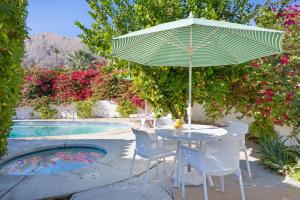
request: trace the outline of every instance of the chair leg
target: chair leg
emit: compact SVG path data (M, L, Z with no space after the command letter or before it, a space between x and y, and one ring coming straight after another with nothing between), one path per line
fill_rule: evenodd
M220 176L220 184L221 192L224 192L224 176Z
M180 148L181 143L178 139L177 144L177 149L176 156L176 160L175 164L177 162L175 173L175 177L174 186L176 187L180 186L179 178L180 174L180 164L181 160L180 155L181 157L180 153L181 155Z
M135 150L134 153L131 165L130 171L128 184L131 183L132 178L132 174L135 160L136 154Z
M144 182L143 190L142 194L145 195L146 191L146 189L149 177L150 162L150 160L148 160L146 172Z
M206 176L204 172L202 172L203 187L203 190L204 200L208 200L207 187L206 180Z
M157 158L156 163L156 176L158 176L158 166L159 162Z
M175 169L177 160L177 157L175 155L172 165L173 169Z
M176 181L177 169L177 164L176 166L177 162L177 156L175 156L172 164L172 173L170 173L174 175L174 185L176 188L177 184L176 186L177 180Z
M251 178L252 176L250 166L247 152L246 147L244 147L243 150L245 156L247 168L249 177Z
M181 196L183 200L185 199L185 184L184 169L184 162L182 162L181 165Z
M239 177L239 183L241 195L241 199L244 200L245 200L245 196L243 184L241 172L240 168L238 171Z
M182 175L183 175L182 172L183 174L184 166L183 164L180 160L180 163L178 159L179 164L178 162L177 166L176 179L176 183L177 187L180 187Z
M163 158L163 173L165 173L166 172L165 167L165 161L166 163L165 158Z
M212 178L213 177L209 176L208 177L209 186L213 187L214 185L213 180L212 182Z

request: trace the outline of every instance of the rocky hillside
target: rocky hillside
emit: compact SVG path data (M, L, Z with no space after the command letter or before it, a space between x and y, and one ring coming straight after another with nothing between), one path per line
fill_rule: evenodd
M23 64L25 68L34 65L41 67L45 67L50 68L55 66L59 66L63 64L66 64L67 60L68 54L72 54L76 50L82 49L87 50L89 49L83 44L81 42L79 38L69 38L59 35L51 33L44 33L36 35L30 36L30 39L27 39L25 43L26 45L26 51L25 56L23 60ZM57 62L56 59L56 55L55 50L58 50L57 57Z

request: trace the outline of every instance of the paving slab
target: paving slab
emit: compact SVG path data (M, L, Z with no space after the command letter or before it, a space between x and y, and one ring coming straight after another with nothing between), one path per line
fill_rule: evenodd
M65 173L62 175L53 174L49 175L44 175L28 176L23 182L19 184L15 187L6 195L1 199L14 199L18 200L27 199L38 199L47 198L55 196L59 196L69 194L88 189L98 186L109 184L119 180L119 178L127 178L120 171L104 165L100 166L94 166L85 171L81 171L69 173ZM114 174L118 179L108 175L107 171Z
M7 175L1 175L0 184L0 199L36 199L47 198L57 196L62 196L94 188L111 184L127 179L129 175L129 170L134 148L134 137L128 128L126 131L116 132L108 132L96 134L90 134L75 136L61 136L37 138L15 139L9 139L8 154L2 158L2 161L23 153L30 152L44 148L49 148L57 146L82 145L102 147L107 151L106 155L98 161L86 167L64 173L25 176ZM145 171L146 161L140 158L139 157L136 161L133 173L135 176Z
M142 195L142 187L146 165L146 161L138 157L135 164L134 173L135 177L129 187L127 181L132 157L135 145L134 136L129 129L118 132L108 132L95 134L59 136L50 137L23 139L9 139L8 154L1 160L29 151L42 148L50 148L51 146L78 145L86 145L103 147L108 152L105 157L87 167L64 173L42 175L24 176L0 175L0 200L27 200L48 198L68 195L72 194L72 200L92 200L96 199L119 200L136 200L143 199L160 200L179 199L180 195L178 189L174 188L171 177L173 169L172 164L172 159L167 159L166 169L166 173L161 172L162 166L159 164L160 171L157 177L155 168L150 170L150 179L146 195ZM276 175L258 164L257 145L249 143L247 151L250 156L250 162L253 178L248 178L244 155L241 153L241 165L247 199L252 199L299 200L300 183L287 178ZM220 193L218 185L218 179L214 178L215 187L209 189L209 193L210 199L224 199L229 200L240 199L238 186L235 175L225 177L225 193ZM201 187L187 187L187 199L202 199L202 194ZM149 129L150 134L153 133L153 129Z
M0 174L0 199L4 196L13 188L21 182L27 177L25 176L13 176Z
M172 195L173 185L171 179L170 180L171 174L171 162L168 162L166 168L167 173L163 173L161 164L159 164L159 172L157 176L156 171L153 167L150 171L150 176L149 183L147 187L146 194L144 195L142 194L145 174L139 176L132 179L131 183L128 183L128 180L95 189L77 193L72 196L71 200L92 200L96 199L111 200L167 200L173 200L173 193Z
M300 190L297 188L288 188L268 187L245 187L245 196L247 200L299 200L300 194ZM241 199L239 187L238 189L238 185L237 187L225 187L225 191L224 193L220 192L219 188L208 188L208 198L214 200L239 200ZM188 187L186 191L186 200L203 200L203 197L202 188L198 187L190 188ZM176 200L180 200L180 194L179 190L176 190L174 194L174 199Z

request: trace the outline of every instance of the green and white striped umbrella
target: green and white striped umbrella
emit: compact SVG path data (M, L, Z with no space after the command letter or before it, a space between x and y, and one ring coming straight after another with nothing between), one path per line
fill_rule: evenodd
M212 20L194 18L191 14L188 18L180 20L162 24L114 38L112 55L119 58L149 66L172 66L189 67L189 105L188 109L189 125L191 124L191 87L192 67L203 67L238 64L265 56L282 53L282 41L284 36L284 32L280 31L238 24Z

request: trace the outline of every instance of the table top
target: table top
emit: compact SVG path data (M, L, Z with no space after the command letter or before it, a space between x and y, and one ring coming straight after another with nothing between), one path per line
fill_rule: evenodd
M191 126L191 130L189 133L188 127L189 126L185 124L183 128L176 129L172 126L165 126L160 128L156 128L155 131L158 136L169 139L173 140L192 141L205 141L214 140L219 137L225 136L227 134L227 130L223 128L215 127L217 126L206 125L192 124Z

